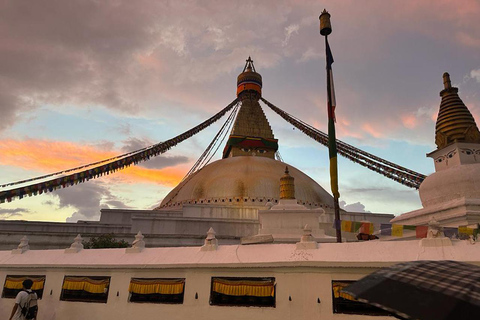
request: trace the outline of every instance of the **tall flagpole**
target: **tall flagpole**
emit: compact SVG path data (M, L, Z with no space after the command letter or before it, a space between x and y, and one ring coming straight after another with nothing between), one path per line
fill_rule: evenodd
M327 107L328 113L328 134L329 148L331 189L334 197L334 202L335 220L334 224L336 231L337 242L342 243L341 234L341 224L339 206L338 176L337 161L336 135L335 132L335 109L336 105L334 87L332 65L334 61L328 42L328 36L332 31L330 20L330 14L324 9L319 18L320 20L320 34L325 37L326 55L327 88L328 103Z

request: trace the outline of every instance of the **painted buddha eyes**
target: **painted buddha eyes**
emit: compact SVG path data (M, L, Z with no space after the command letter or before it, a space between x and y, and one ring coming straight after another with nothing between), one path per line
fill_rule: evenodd
M245 148L241 148L242 151L248 153L253 152L262 154L267 152L267 150L261 149L255 149Z

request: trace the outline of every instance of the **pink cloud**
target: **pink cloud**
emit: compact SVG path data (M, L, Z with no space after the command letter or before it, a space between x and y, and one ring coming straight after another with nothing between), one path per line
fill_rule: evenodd
M364 123L361 127L362 131L363 130L375 138L382 138L384 137L384 133L377 127L374 127L374 125L369 123Z
M362 133L358 128L354 126L352 128L351 123L351 121L350 121L344 117L340 119L337 118L336 129L338 133L337 136L341 139L345 139L343 138L349 137L357 139L362 140L364 137Z
M140 65L147 69L152 69L156 71L157 72L162 71L163 63L160 59L151 54L145 53L147 54L138 54L137 59Z
M412 115L405 115L401 117L401 120L404 126L409 129L412 129L418 126L418 120L416 116Z
M456 37L460 43L466 46L476 48L480 48L480 38L473 36L475 35L468 34L464 32L460 32L456 34Z

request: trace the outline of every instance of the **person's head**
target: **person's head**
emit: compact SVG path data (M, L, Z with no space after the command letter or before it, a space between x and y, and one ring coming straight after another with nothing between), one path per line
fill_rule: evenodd
M24 280L22 284L25 289L31 289L32 285L33 285L33 281L31 279L27 279L25 280Z

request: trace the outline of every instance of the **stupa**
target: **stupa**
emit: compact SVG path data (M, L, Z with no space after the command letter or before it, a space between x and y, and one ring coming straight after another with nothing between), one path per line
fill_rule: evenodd
M240 107L222 154L222 158L205 166L187 177L166 196L158 207L153 210L109 209L102 209L100 221L82 221L72 223L9 221L0 222L0 248L10 248L19 240L12 233L22 235L28 233L36 249L54 248L70 246L72 238L79 234L87 238L107 233L114 233L120 238L133 238L140 230L148 239L148 245L153 247L172 246L189 246L203 244L205 231L213 228L216 237L225 244L239 244L242 238L258 235L260 230L259 211L268 209L267 205L278 205L281 199L280 190L280 180L287 166L291 177L295 179L295 199L288 199L289 206L298 206L316 214L315 219L297 223L291 241L298 241L305 232L305 224L309 224L313 238L326 238L320 229L324 229L327 236L335 233L332 227L333 217L333 197L309 176L293 166L276 159L279 144L259 103L262 93L262 77L255 69L252 59L248 57L242 72L237 77L237 95ZM342 211L342 219L357 221L369 221L375 223L385 223L393 218L393 214L359 213ZM278 234L272 228L264 228L263 232ZM274 216L275 210L269 210L264 216ZM326 213L318 218L320 211ZM353 234L351 240L356 240Z
M249 56L242 72L237 78L237 96L241 105L224 149L222 159L209 164L185 179L167 195L156 210L155 219L162 219L166 215L180 215L184 218L196 218L199 222L209 219L228 221L232 222L214 227L218 235L233 235L243 237L256 235L259 230L259 210L266 210L266 204L278 205L281 199L280 188L280 178L284 173L285 167L289 167L289 173L295 180L295 199L288 200L305 209L321 209L325 211L324 219L313 224L314 231L318 230L319 222L328 227L327 234L334 233L332 226L333 218L333 197L317 183L307 175L293 166L275 159L275 154L278 149L278 142L259 103L262 93L262 77L256 70L252 60ZM365 213L346 212L342 210L346 219L357 221L365 220ZM373 223L387 222L393 215L368 214ZM238 224L255 221L255 227L244 228Z
M237 95L241 105L223 152L223 159L211 163L184 180L166 196L157 210L188 210L189 205L203 204L212 206L213 211L217 205L233 208L243 208L243 213L234 218L248 218L257 219L256 211L263 208L267 202L277 203L280 198L279 179L287 165L290 169L291 174L296 180L296 195L298 202L310 208L333 208L333 197L312 179L299 170L293 167L275 159L275 153L278 149L278 141L275 137L268 121L259 103L262 92L262 77L256 71L252 60L249 56L242 73L237 77Z
M480 132L472 115L458 95L458 88L452 87L450 77L448 73L443 74L444 89L439 93L442 98L436 124L435 142L438 149L426 155L434 159L435 167L435 172L427 177L420 186L419 193L423 208L403 214L393 219L393 223L412 225L425 225L434 218L443 226L457 227L475 225L480 222Z

